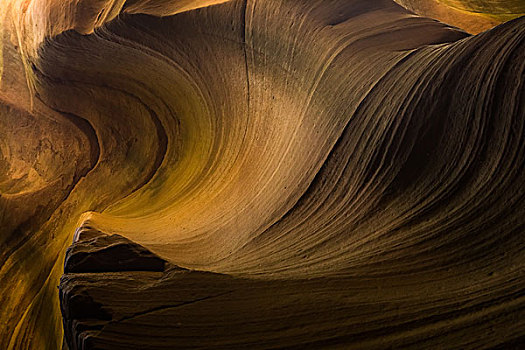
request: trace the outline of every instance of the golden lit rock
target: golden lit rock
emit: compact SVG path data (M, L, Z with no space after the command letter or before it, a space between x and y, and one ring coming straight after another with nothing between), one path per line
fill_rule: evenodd
M502 23L525 15L525 3L521 0L492 0L488 1L478 0L394 0L400 5L419 15L428 16L463 29L470 33L476 34L483 31L490 29Z
M0 349L120 349L330 347L365 349L387 348L446 349L519 348L525 336L525 238L524 134L525 124L525 19L521 2L432 1L347 0L226 1L142 0L24 1L11 0L0 3L0 316Z

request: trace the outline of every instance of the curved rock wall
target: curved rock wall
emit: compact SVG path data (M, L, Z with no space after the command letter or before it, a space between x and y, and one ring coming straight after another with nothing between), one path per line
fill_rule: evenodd
M512 342L524 336L524 291L524 118L525 18L518 18L477 36L413 14L389 0L279 1L101 1L55 2L42 0L2 2L0 161L1 289L0 348L60 348L62 329L56 286L63 270L64 253L76 229L87 224L103 232L119 234L147 248L179 267L230 275L242 293L243 304L225 303L244 315L258 300L273 301L261 286L284 298L260 322L274 323L298 299L300 315L316 293L332 307L316 309L315 316L341 307L317 327L325 330L305 344L321 344L359 322L375 322L373 305L404 309L376 322L391 331L339 338L342 344L373 347L378 335L386 345L412 331L438 338L438 343L475 348ZM461 329L466 322L483 325L470 331L477 341L461 343L458 333L447 339L444 324ZM345 310L362 308L342 328L337 325ZM412 322L426 315L441 315L415 331ZM311 278L328 278L331 288L311 287ZM371 298L347 298L351 288L360 288L356 296L375 295ZM436 308L414 308L427 302Z
M394 1L417 14L437 19L449 24L456 26L474 34L490 29L495 26L509 20L525 15L525 2L518 0L494 0L488 1L476 0L395 0Z

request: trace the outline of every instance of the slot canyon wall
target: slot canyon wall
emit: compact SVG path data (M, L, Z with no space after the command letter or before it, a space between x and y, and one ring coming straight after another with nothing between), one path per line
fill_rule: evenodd
M479 0L429 0L425 1L417 0L393 0L415 13L437 19L465 30L474 34L487 30L501 23L517 17L525 15L525 2L518 0L491 0L487 1Z
M342 0L207 0L2 0L0 8L0 349L327 348L519 348L525 344L525 19L525 6L521 0L478 1Z

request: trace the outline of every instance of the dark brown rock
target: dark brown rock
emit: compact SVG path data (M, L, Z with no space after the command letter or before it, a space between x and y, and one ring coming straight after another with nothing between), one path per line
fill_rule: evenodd
M119 271L163 271L166 263L164 260L143 247L117 234L111 235L100 235L81 241L74 242L72 246L67 249L64 267L64 273L106 272Z

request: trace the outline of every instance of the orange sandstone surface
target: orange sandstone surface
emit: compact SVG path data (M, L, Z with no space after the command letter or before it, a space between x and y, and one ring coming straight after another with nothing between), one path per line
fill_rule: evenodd
M522 1L496 1L490 6L481 1L303 0L228 1L168 0L2 0L0 12L0 349L139 349L212 348L216 349L321 348L368 349L519 349L525 345L525 21Z

